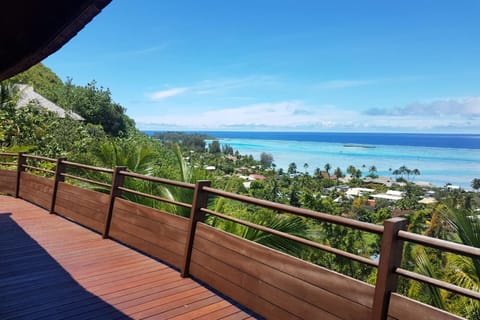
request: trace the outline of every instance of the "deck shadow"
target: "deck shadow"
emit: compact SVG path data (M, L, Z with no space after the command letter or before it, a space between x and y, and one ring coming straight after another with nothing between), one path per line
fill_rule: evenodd
M98 319L132 319L120 311L85 289L74 279L52 257L11 218L11 213L2 212L0 216L0 319Z

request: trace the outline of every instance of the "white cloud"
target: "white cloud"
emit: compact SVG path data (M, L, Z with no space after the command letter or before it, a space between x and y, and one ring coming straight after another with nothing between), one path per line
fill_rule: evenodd
M411 76L402 76L386 77L382 77L370 79L338 79L321 82L316 85L317 88L330 90L343 89L349 88L360 87L384 83L412 82L415 82L421 80L425 80L425 76L413 75Z
M142 127L153 127L156 123L160 127L182 127L186 129L197 129L240 128L299 129L303 127L313 127L318 129L335 127L343 123L345 118L350 118L358 116L356 112L345 110L340 110L331 105L309 106L300 101L285 101L281 102L252 104L234 108L228 108L215 110L197 111L203 109L198 107L195 111L185 112L181 114L174 114L170 113L159 117L152 117L136 118L137 123Z
M175 96L179 95L187 91L187 88L178 87L180 88L175 88L164 90L158 91L148 94L148 96L151 100L156 101Z
M251 97L231 95L239 88L243 88L247 95L259 85L271 85L276 91L285 87L272 77L253 76L234 79L206 80L180 87L154 92L148 95L152 101L160 101L167 98L188 93L188 98L168 104L156 103L154 107L148 106L148 115L134 117L138 125L141 129L208 130L292 130L319 131L325 130L336 131L399 131L408 132L412 131L478 132L477 123L480 116L480 97L453 98L411 103L398 108L373 108L366 111L351 105L348 109L329 104L308 104L299 100L290 100L249 104L243 100L253 101ZM344 88L369 84L378 80L336 80L323 83L326 88ZM238 105L239 101L243 105L225 108L218 108L222 104ZM202 100L202 95L212 95L216 100L209 96ZM228 98L222 100L217 97Z
M409 116L424 117L452 117L475 118L480 117L480 96L476 96L472 97L468 97L447 99L440 99L428 102L415 102L402 107L392 108L375 108L367 110L366 114L379 116L383 115L401 117Z
M441 132L478 132L478 126L477 121L458 117L421 117L414 115L406 115L402 117L386 114L373 116L368 114L363 114L354 110L341 109L333 105L307 105L301 101L284 101L278 102L252 104L233 108L227 108L215 110L200 107L193 109L175 108L161 116L136 117L135 119L140 129L165 130L260 130L309 131L354 131L413 132L417 131L424 132L432 131Z
M370 85L376 82L373 80L331 80L329 81L322 82L317 86L321 89L341 89L355 87Z
M156 101L181 94L187 91L191 94L198 95L210 95L230 93L235 90L249 88L262 88L279 84L274 77L259 75L250 76L235 78L230 78L210 79L204 80L185 86L164 90L162 90L147 94L147 95L151 100Z
M253 75L249 76L236 78L223 78L210 80L204 80L196 83L192 85L192 89L197 93L201 94L214 93L221 91L227 91L241 88L252 87L261 87L270 86L278 84L278 83L275 77L263 75Z

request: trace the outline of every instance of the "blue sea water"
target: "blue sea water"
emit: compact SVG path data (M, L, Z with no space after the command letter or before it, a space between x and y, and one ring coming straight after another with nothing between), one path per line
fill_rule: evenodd
M311 173L316 167L323 168L327 162L334 168L340 167L344 172L349 165L353 165L367 174L370 166L375 165L379 175L390 176L392 171L404 165L411 169L418 168L421 173L420 177L415 177L415 181L426 181L438 186L442 186L448 183L460 186L465 189L470 189L470 184L473 178L480 178L480 135L474 134L422 134L400 133L324 133L302 132L240 132L208 131L203 133L218 138L221 144L227 144L231 146L242 154L252 154L255 158L259 159L261 153L266 152L272 154L277 167L286 169L291 162L295 162L299 171L304 171L304 163L308 164L307 171Z
M228 139L248 139L271 140L310 142L322 142L369 145L395 145L408 146L431 147L439 147L469 149L480 149L480 134L446 134L402 133L366 133L326 132L256 132L234 131L207 131L200 132L217 138Z

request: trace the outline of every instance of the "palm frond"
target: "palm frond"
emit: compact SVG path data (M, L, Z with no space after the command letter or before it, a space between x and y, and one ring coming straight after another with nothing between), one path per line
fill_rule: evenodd
M424 250L419 250L416 257L416 267L419 273L427 276L432 278L436 278L435 269ZM428 295L429 301L434 306L441 309L445 309L445 303L439 288L435 286L426 284L428 285L425 285L426 291Z
M480 220L469 210L462 210L454 208L449 208L448 213L448 222L456 232L462 243L466 245L479 248L480 246ZM473 264L477 279L480 279L480 259L472 259Z

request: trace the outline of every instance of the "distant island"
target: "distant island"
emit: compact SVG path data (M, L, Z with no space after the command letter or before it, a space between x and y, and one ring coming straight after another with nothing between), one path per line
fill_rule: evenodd
M376 146L366 145L350 144L345 144L342 146L349 148L376 148Z

